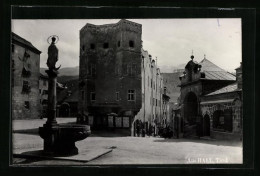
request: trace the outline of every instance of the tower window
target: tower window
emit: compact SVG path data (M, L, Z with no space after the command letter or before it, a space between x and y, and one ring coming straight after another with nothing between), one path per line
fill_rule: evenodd
M120 47L120 41L118 41L117 46Z
M29 101L25 101L24 103L24 107L27 109L31 108L29 106Z
M95 92L91 92L91 98L90 96L91 100L91 101L95 101L96 100L96 96Z
M84 100L85 99L85 95L84 97L85 93L84 91L81 91L81 99Z
M128 101L134 101L135 99L135 90L128 90Z
M96 74L96 65L95 64L91 64L90 68L91 66L91 70L90 74L93 76L97 75Z
M104 49L107 49L109 47L109 43L104 43L103 46Z
M116 100L119 101L119 92L116 92Z
M129 43L129 47L134 47L134 41L130 40Z
M90 46L90 47L92 50L95 49L95 44L91 43Z

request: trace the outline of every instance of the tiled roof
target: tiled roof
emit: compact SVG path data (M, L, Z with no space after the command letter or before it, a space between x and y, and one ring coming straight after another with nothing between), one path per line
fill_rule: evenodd
M40 51L35 47L31 44L32 43L28 41L16 34L12 32L12 39L13 41L17 41L19 43L28 47L33 51L38 54L39 54L42 52Z
M205 73L205 78L203 79L214 80L231 80L235 81L236 79L235 75L232 74L226 71L214 64L210 61L205 58L199 63L202 66L200 71Z
M237 83L232 83L234 84L231 84L222 88L219 89L215 91L205 95L205 96L209 96L219 94L232 92L240 90L237 88Z

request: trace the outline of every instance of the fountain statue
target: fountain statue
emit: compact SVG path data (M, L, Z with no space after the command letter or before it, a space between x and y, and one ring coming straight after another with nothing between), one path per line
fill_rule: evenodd
M52 41L48 49L48 56L47 65L49 69L45 71L48 75L48 103L47 116L47 120L43 127L39 127L39 134L44 141L44 153L49 155L56 156L66 156L78 154L78 150L76 146L75 147L75 142L84 139L90 135L90 126L86 125L70 124L58 124L56 120L56 86L57 80L58 70L60 66L56 68L56 63L58 60L58 49L56 45L58 37L56 36L51 36Z

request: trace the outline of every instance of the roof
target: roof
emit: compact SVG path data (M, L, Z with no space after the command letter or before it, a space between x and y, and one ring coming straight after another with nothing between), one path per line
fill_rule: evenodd
M199 104L203 104L201 105L205 104L213 104L226 103L232 102L235 100L233 99L224 99L220 100L208 101L204 101Z
M74 91L73 91L71 95L65 99L64 98L64 102L78 102L78 96L79 90L78 89Z
M205 76L206 77L201 79L214 80L226 80L235 81L236 79L236 77L232 74L228 72L224 71L204 71L205 75Z
M48 80L48 76L41 73L40 74L40 78L43 79Z
M61 90L57 95L57 101L58 103L69 102L78 102L78 96L79 92L78 87L78 79L74 79L76 80L71 80L66 82L65 85L66 83L66 89Z
M222 88L219 89L215 91L205 95L205 96L209 96L214 95L226 93L237 91L241 90L239 88L238 90L237 83L232 83L234 84L231 84Z
M18 44L25 46L23 47L28 47L29 49L33 51L37 54L41 54L41 50L40 52L36 47L33 46L31 42L28 41L16 34L12 32L12 41L15 42L20 43Z
M205 58L199 63L202 67L201 66L201 71L222 71L227 72L210 61L207 59Z
M219 67L207 59L205 57L199 64L202 66L200 71L205 73L205 78L203 79L214 80L231 80L235 81L236 79L235 75L232 74Z

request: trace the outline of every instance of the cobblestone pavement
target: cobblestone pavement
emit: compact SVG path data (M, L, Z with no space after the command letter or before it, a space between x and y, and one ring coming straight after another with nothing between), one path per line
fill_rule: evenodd
M112 148L112 152L87 163L68 161L41 160L31 159L14 158L13 161L16 164L51 165L79 165L120 164L190 164L194 163L198 164L209 163L242 163L242 142L238 141L219 141L196 139L166 139L154 137L128 137L112 135L109 137L102 137L102 135L95 135L95 134L82 141L77 142L76 145L79 149L79 153L81 149ZM20 153L26 151L30 151L42 149L43 141L37 134L22 133L18 132L13 133L13 149L14 153Z

